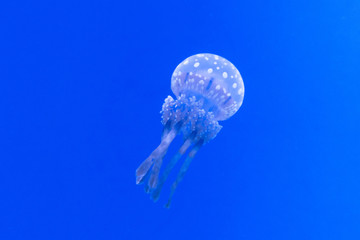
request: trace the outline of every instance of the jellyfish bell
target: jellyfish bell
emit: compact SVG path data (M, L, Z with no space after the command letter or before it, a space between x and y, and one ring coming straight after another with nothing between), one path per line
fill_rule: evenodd
M242 78L239 72L233 64L224 58L213 54L197 54L187 58L176 67L171 79L171 89L177 98L183 94L187 96L194 96L198 99L204 99L204 110L211 110L214 114L217 121L226 120L236 113L242 104L244 96L244 86Z
M152 198L156 201L159 197L163 185L171 171L181 157L189 150L189 153L185 160L175 181L172 186L170 197L166 206L169 207L173 195L178 184L182 179L195 155L202 146L215 137L222 127L217 122L228 119L236 113L242 104L244 96L244 86L243 81L239 72L233 64L224 58L217 55L208 54L198 54L188 57L176 67L171 79L171 88L176 98L169 96L166 98L162 107L162 117L163 131L160 144L138 168L136 171L136 184L143 183L147 175L149 179L145 187L146 191L151 194ZM177 153L173 157L165 168L161 177L159 175L163 159L169 146L176 136L181 133L184 135L184 142Z

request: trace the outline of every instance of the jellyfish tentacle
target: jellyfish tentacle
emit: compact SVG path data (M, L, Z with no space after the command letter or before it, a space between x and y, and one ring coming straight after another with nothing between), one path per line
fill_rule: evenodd
M165 136L163 138L158 148L158 154L154 159L154 164L153 166L148 184L149 191L155 189L157 185L158 181L158 177L160 172L161 164L162 166L162 161L171 143L174 139L180 130L183 123L182 121L178 121L173 127L169 133Z
M148 189L150 190L154 189L157 185L158 179L159 174L163 159L163 158L166 153L167 149L166 148L165 152L164 152L155 159L154 162L153 169L152 167L150 178L148 184ZM148 192L147 190L146 192Z
M164 207L169 208L172 200L172 198L179 183L183 178L188 169L189 166L192 160L195 156L196 154L202 146L204 142L203 138L202 140L201 138L194 146L190 152L185 160L185 161L181 167L180 172L179 172L177 177L171 188L171 192L167 203Z
M143 161L136 171L136 184L138 184L142 183L145 176L146 176L154 162L160 161L158 160L163 158L169 146L177 134L178 133L178 129L177 128L173 128L166 136L164 136L160 144L150 155L145 161ZM151 178L153 176L150 176L150 180ZM155 177L154 175L153 178Z
M163 130L161 135L161 139L162 139L166 136L167 136L171 129L171 124L172 124L171 120L168 120L164 125Z
M137 168L136 173L136 184L140 184L144 182L145 177L149 171L153 163L153 154L151 154L147 159L143 161L139 167Z
M167 180L168 176L178 161L185 153L190 146L191 144L192 138L189 138L185 140L183 144L180 148L178 152L175 154L166 167L158 183L158 185L152 194L152 198L154 201L155 202L157 201L160 195L164 182Z

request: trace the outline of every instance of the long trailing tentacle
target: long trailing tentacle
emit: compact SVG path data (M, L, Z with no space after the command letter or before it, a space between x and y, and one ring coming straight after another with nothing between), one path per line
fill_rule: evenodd
M139 184L145 181L149 175L149 180L145 187L145 191L151 194L152 199L155 201L158 199L164 183L168 177L171 171L179 160L185 153L190 146L195 144L182 166L176 180L173 185L167 206L169 206L173 195L179 182L183 179L184 175L187 170L192 159L202 145L214 138L221 128L213 113L204 109L204 99L198 99L194 96L188 96L182 94L175 100L169 95L165 100L161 110L162 118L162 123L164 127L161 138L161 143L139 167L136 171L136 183ZM159 174L163 159L168 149L170 144L176 136L180 132L184 135L185 141L179 150L171 160L160 179Z
M185 153L189 147L190 147L193 135L192 135L187 139L185 140L183 144L180 148L178 152L175 154L166 167L158 183L158 185L156 189L155 188L152 194L152 199L156 202L158 199L164 183L168 177L168 176L178 161Z
M137 168L136 173L136 183L139 184L143 182L143 179L147 174L154 162L158 162L160 158L161 159L162 159L166 152L170 144L178 133L178 129L173 129L165 136L164 136L160 144L150 155L145 161L143 161L141 165ZM152 185L157 183L154 180L155 175L151 174L153 177L149 179L153 179L152 181Z
M196 154L203 144L204 143L203 139L200 139L194 146L188 155L188 156L182 166L176 180L173 184L172 186L170 195L167 203L164 207L169 208L172 200L172 198L179 183L183 178L188 169L189 166L192 160Z
M171 129L172 122L171 120L167 120L164 125L163 130L161 135L161 139L165 138L163 137L166 136L167 136Z

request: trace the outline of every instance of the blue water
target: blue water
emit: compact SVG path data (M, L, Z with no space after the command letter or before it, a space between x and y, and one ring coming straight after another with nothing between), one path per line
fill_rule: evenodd
M203 239L216 240L245 239L249 240L360 239L360 1L193 1L180 1L2 1L0 8L0 239L158 239ZM231 119L221 122L223 128L216 138L200 150L176 192L170 210L163 208L169 193L170 183L165 184L159 203L153 203L140 185L135 185L135 170L159 143L162 126L159 112L164 99L171 94L170 77L177 64L190 55L205 52L217 54L233 62L242 74L245 86L245 97L242 107ZM181 139L177 139L168 153L169 158L181 143ZM169 181L174 180L178 167Z

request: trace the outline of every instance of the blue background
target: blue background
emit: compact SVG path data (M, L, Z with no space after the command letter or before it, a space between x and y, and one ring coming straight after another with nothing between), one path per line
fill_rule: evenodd
M360 1L228 1L115 1L2 1L0 8L0 239L250 239L360 239ZM160 201L154 204L143 191L143 187L135 185L135 170L159 143L162 126L159 113L164 98L170 94L170 77L177 64L190 55L207 52L215 53L228 59L236 65L243 77L246 89L244 103L236 115L221 123L224 127L217 137L199 152L174 197L172 207L168 210L163 207L169 192L170 182L166 185ZM179 137L168 152L168 157L174 153L181 142Z

